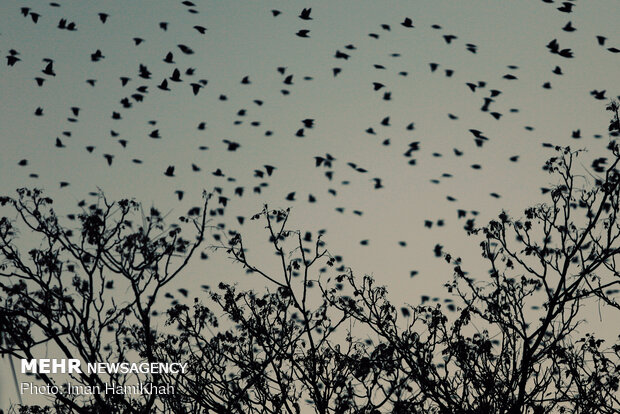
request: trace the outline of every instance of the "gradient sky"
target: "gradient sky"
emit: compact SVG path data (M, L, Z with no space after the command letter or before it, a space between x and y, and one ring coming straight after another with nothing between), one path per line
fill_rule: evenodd
M543 142L589 149L581 161L583 174L593 158L604 155L609 117L604 108L617 91L620 55L607 48L620 48L617 26L620 10L616 0L575 2L572 14L557 11L562 2L477 0L465 1L194 1L195 8L176 1L58 1L59 8L48 3L5 0L0 2L0 193L11 195L21 186L44 188L60 212L75 212L77 202L100 187L110 199L132 197L148 206L154 204L174 218L200 202L202 190L219 187L230 200L225 216L214 219L238 230L259 245L266 240L261 224L238 225L236 216L250 217L267 203L272 207L292 207L291 227L311 231L325 229L328 246L359 274L368 273L390 288L394 301L417 303L421 294L442 294L441 284L451 278L451 268L432 254L437 243L473 264L478 262L478 240L466 237L457 209L480 212L475 221L481 225L504 209L517 217L524 207L544 200L539 189L552 183L540 167L553 152L542 147ZM178 285L193 287L222 280L246 280L242 271L224 258L214 258L193 267ZM575 53L571 60L549 52L546 45L553 39ZM326 167L316 168L314 156L334 156L332 181L325 177ZM156 87L177 68L181 71L182 83L168 80L169 92ZM489 140L478 148L469 129L479 129ZM253 176L267 164L277 167L272 176L263 179ZM61 17L77 24L76 32L56 28ZM149 87L142 103L130 97L140 85ZM209 81L194 97L189 83L202 79ZM297 138L296 132L308 117L316 125ZM53 59L54 77L43 74L44 58ZM493 89L501 91L485 112L480 109ZM19 13L22 6L40 15L37 23ZM144 63L152 74L151 80L138 77L138 66ZM20 59L12 68L5 63L12 48ZM303 7L312 7L311 21L298 18ZM419 151L404 157L411 142L419 142ZM241 144L235 152L228 151L223 139ZM93 63L90 55L99 49L105 58ZM592 90L606 91L604 101L593 98ZM263 181L270 185L256 195L252 190ZM119 101L128 96L133 107L124 109ZM405 17L412 18L414 29L401 26ZM175 177L164 176L167 166L175 166ZM246 189L242 198L232 194L236 186ZM310 30L309 39L295 36L302 29ZM187 45L195 53L183 54L178 45ZM97 16L102 11L110 15L104 25ZM162 61L171 50L175 64ZM576 32L561 30L570 20ZM384 187L376 190L373 178L380 178ZM472 92L466 83L485 84ZM349 59L336 59L336 50L347 54ZM196 24L208 29L204 35L193 28ZM599 45L596 36L606 36L605 45ZM113 111L121 113L122 120L111 119ZM103 154L115 156L109 167ZM183 74L188 67L196 69L193 76ZM294 190L296 202L284 200ZM357 173L348 162L368 171ZM373 81L386 86L374 92ZM391 101L383 100L383 92L391 92ZM157 128L161 139L148 137ZM434 222L431 229L423 227L426 219ZM476 45L476 53L467 50L466 44ZM456 35L449 45L443 35ZM71 113L71 107L81 108L77 117ZM160 29L159 22L168 22L167 30ZM58 136L65 148L54 146ZM282 82L293 74L291 86ZM133 37L145 39L136 47ZM34 78L46 79L40 88ZM226 177L212 175L219 168ZM185 191L180 201L174 191ZM0 388L10 388L5 377ZM131 79L122 87L120 77ZM44 116L33 115L40 106ZM380 123L389 116L390 127ZM562 75L551 72L559 65ZM311 193L317 203L307 203ZM333 67L342 69L334 78ZM85 80L96 79L94 88ZM429 63L439 64L433 73ZM581 139L571 137L579 129ZM240 84L246 75L251 83ZM501 113L499 121L490 112ZM411 279L411 269L420 273Z

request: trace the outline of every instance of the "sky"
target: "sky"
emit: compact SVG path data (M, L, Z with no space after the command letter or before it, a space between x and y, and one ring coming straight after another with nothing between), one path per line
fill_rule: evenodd
M493 0L449 1L192 1L60 1L55 3L6 0L0 3L0 194L11 196L18 187L39 187L55 200L56 212L76 212L78 202L100 188L110 200L131 197L147 206L154 205L174 217L200 203L202 191L218 188L229 200L225 214L212 220L240 231L258 251L265 240L263 225L246 221L241 226L238 217L249 218L266 204L274 208L291 208L291 227L305 231L324 229L328 247L358 274L370 274L387 286L395 303L418 303L421 294L445 295L442 285L452 277L451 268L433 254L437 243L484 272L477 241L462 230L468 218L480 226L503 210L518 217L525 207L544 201L540 188L552 185L552 179L540 167L553 154L543 143L588 149L579 164L585 177L592 159L605 155L609 114L603 109L616 94L619 67L618 9L616 0L572 2L571 13L561 11L562 2L531 0L517 2ZM205 282L238 281L259 289L263 281L250 279L226 258L215 256L194 266L177 285L194 288ZM573 53L571 58L551 53L547 45L553 40ZM327 154L334 158L331 167L315 164ZM471 131L477 130L488 139L478 146ZM147 66L151 79L140 78L139 65ZM303 8L311 8L310 20L299 18ZM258 254L256 260L269 266L269 259ZM51 58L53 75L43 72L48 63ZM466 210L466 218L457 218L457 210ZM7 389L8 378L2 378L1 389ZM592 91L606 91L597 100ZM410 18L413 28L400 24ZM265 165L276 167L268 176ZM173 177L163 174L174 166ZM20 59L8 66L11 55ZM180 81L171 79L178 69ZM243 197L234 194L242 186Z

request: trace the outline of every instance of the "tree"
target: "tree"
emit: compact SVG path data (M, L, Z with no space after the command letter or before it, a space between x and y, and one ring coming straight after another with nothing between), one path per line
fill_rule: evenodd
M526 209L524 219L514 219L504 212L484 227L470 232L481 239L482 254L489 265L489 276L474 278L464 270L463 261L448 254L443 257L454 269L454 280L445 286L458 299L458 311L454 316L439 305L396 308L387 298L387 291L368 276L360 278L341 266L339 275L328 277L335 260L319 237L314 244L303 241L302 232L287 230L289 211L264 209L253 218L263 219L280 269L269 272L254 266L239 233L220 246L247 270L263 278L271 286L266 293L238 290L235 286L220 284L218 292L210 292L211 306L196 302L193 309L181 304L169 312L170 321L181 329L181 335L171 335L162 343L163 351L190 362L190 375L180 379L179 387L193 407L220 412L300 412L300 400L315 413L380 412L492 413L617 412L620 371L620 341L608 346L593 333L579 330L587 303L599 300L611 309L618 308L614 298L620 279L615 260L620 248L620 224L617 219L620 190L618 145L609 146L615 161L591 185L575 173L575 162L581 152L557 147L559 155L550 159L543 168L560 180L548 193L549 202ZM230 321L215 317L223 311ZM311 270L322 264L328 267Z
M193 209L188 216L181 218L182 224L194 226L195 241L182 238L182 225L167 225L161 213L153 207L145 214L139 204L128 199L112 203L99 193L96 202L87 207L82 203L82 212L61 217L52 208L52 200L38 190L19 189L17 198L1 197L0 204L13 210L16 219L0 218L0 290L0 330L3 334L0 353L20 359L32 359L51 353L59 358L78 358L85 362L115 361L123 362L135 357L148 362L161 361L155 352L158 332L155 326L156 302L163 288L179 275L203 240L206 226L207 195L202 209ZM148 413L162 405L155 394L141 395L98 393L86 397L60 392L53 396L53 407L56 412L107 412ZM131 377L126 375L112 374L107 376L84 372L70 375L72 384L103 388L105 381L123 386ZM53 376L39 372L37 379L47 385L63 387ZM145 380L157 385L161 382L160 376L146 376ZM31 407L32 412L37 412L38 407ZM119 290L129 293L116 295ZM27 412L26 406L19 412Z
M596 305L608 312L618 312L620 239L620 147L612 140L608 158L598 158L593 165L594 173L577 174L581 152L562 147L543 167L558 183L544 192L548 201L526 209L521 219L504 212L481 228L468 230L478 240L489 273L467 270L465 261L451 253L442 256L454 273L446 288L454 303L399 306L389 301L387 289L368 276L360 277L328 251L322 237L288 228L290 211L265 208L252 218L264 223L275 264L258 265L240 232L220 233L212 249L225 253L245 271L265 282L265 291L244 290L224 282L190 305L179 303L167 310L168 329L154 331L151 315L159 290L180 273L204 237L206 202L202 210L181 221L195 224L196 241L181 240L179 227L165 228L161 215L154 210L135 231L127 217L139 207L130 201L109 204L105 199L81 215L77 236L61 223L39 191L20 190L18 199L0 198L18 213L18 217L33 233L42 235L43 247L30 250L27 261L19 251L14 224L4 217L0 222L0 252L3 258L0 327L7 334L0 350L13 356L31 358L42 344L53 343L63 354L91 361L108 358L126 359L132 352L149 361L187 362L189 369L184 375L160 375L149 380L175 387L174 396L122 398L98 396L80 401L58 396L54 408L60 412L121 411L135 412L298 413L450 413L469 414L616 413L620 411L620 338L602 337L606 332L591 332L584 322L589 308ZM117 305L105 287L113 281L124 280L134 297ZM618 131L618 107L614 102L608 108L615 117L610 124L612 134ZM85 375L74 380L96 385L104 379ZM75 273L71 286L66 285L65 272Z
M187 410L226 413L300 413L303 405L310 406L318 413L371 411L388 403L392 390L380 389L380 380L365 382L364 362L369 347L353 339L347 327L354 321L351 315L332 307L313 274L322 272L316 266L332 267L336 260L324 247L320 237L313 244L310 237L286 228L289 210L272 210L266 207L252 219L263 219L279 269L274 275L256 267L248 257L242 236L238 233L215 248L224 250L248 271L265 279L270 285L266 292L240 291L233 285L220 283L218 291L208 293L213 307L196 302L193 309L180 304L169 311L169 322L179 326L181 335L170 335L161 343L162 353L189 362L190 374L177 380L179 391L184 394L187 406L178 412ZM222 331L216 314L222 311L229 319ZM392 376L388 369L386 364L377 374L389 381ZM341 278L332 289L342 289Z
M481 243L482 254L490 268L490 276L474 278L464 271L462 260L446 253L445 260L454 266L454 280L447 285L448 291L456 293L461 300L458 314L453 321L437 306L405 309L410 321L403 329L397 321L397 311L366 277L360 285L351 274L347 278L360 297L352 304L337 297L332 300L337 307L352 314L381 338L405 373L411 391L406 403L408 408L441 413L543 413L560 412L583 413L611 413L620 410L618 390L620 381L620 340L609 347L604 347L605 340L578 328L584 317L583 310L588 301L599 300L611 311L619 308L614 296L619 291L620 275L616 260L620 251L620 224L618 220L620 189L620 153L615 143L610 148L615 159L602 177L596 177L592 186L577 186L574 162L579 153L566 148L555 148L561 153L547 162L545 169L559 178L559 184L549 191L550 202L526 209L524 219L513 219L503 212L486 226L471 232L484 237Z
M513 219L505 211L487 225L469 233L481 238L482 255L489 265L489 276L471 277L464 269L463 261L447 253L443 258L454 267L454 280L445 287L458 299L458 312L452 316L439 305L396 308L387 298L387 291L368 276L357 278L349 268L333 278L310 279L310 269L322 259L330 266L335 262L319 238L311 250L302 241L301 232L287 230L288 211L265 209L253 218L263 218L281 270L274 273L257 268L248 257L240 234L221 247L246 269L261 276L274 290L261 295L221 284L221 293L210 293L216 310L196 302L193 312L181 305L169 313L171 323L177 323L183 334L169 337L165 352L178 349L177 358L189 357L195 369L183 380L189 402L217 412L300 412L296 402L305 397L315 413L377 412L496 413L611 413L620 410L620 337L610 346L595 334L579 328L587 305L600 301L610 312L619 307L615 297L620 278L616 260L620 251L620 199L619 146L612 142L609 148L613 160L601 175L590 179L576 174L576 162L581 152L556 146L559 155L551 158L543 168L559 180L556 186L546 192L550 201L526 209L522 219ZM222 310L234 325L215 334L221 323L215 315ZM309 287L318 286L321 296L310 300ZM376 340L361 339L370 332Z

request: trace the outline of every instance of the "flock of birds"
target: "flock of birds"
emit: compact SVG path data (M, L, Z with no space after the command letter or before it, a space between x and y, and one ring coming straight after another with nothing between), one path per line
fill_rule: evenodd
M134 110L149 101L164 100L170 92L184 93L187 100L198 99L216 89L198 67L191 66L197 55L195 44L209 37L210 29L200 24L188 23L189 38L178 41L173 49L161 48L158 64L141 62L136 56L132 72L116 74L123 94L117 97L116 107L106 115L110 137L118 143L117 150L75 135L72 125L78 123L83 112L92 108L68 107L66 122L49 142L49 151L63 151L81 145L84 157L96 157L110 168L126 168L117 164L124 151L129 151L136 140L158 141L170 139L158 120L150 120L144 137L126 137L121 132L121 126ZM243 164L248 170L245 177L237 177L229 173L224 166L206 166L192 161L188 165L172 164L161 166L150 165L143 157L135 156L130 161L140 167L156 170L161 180L169 180L172 196L181 202L188 191L196 191L177 177L181 170L208 176L218 183L215 187L217 205L211 207L211 216L224 218L229 201L252 194L286 205L307 202L321 208L320 195L307 191L301 183L292 188L268 189L274 176L288 174L287 168L275 163L256 165ZM368 184L367 189L380 191L391 184L384 177L374 176L372 165L366 165L331 151L304 155L325 178L327 185L325 191L333 198L338 197L341 186L347 186L355 179ZM63 17L64 4L53 2L47 5L25 6L6 11L22 19L24 25L53 25L57 30L71 32L77 36L90 25L101 25L101 31L117 16L111 11L94 11L87 21ZM291 141L310 138L322 120L317 114L299 120L296 128L290 131L280 131L275 127L266 127L260 119L247 120L255 111L270 104L269 98L255 97L241 104L225 93L215 93L216 100L222 103L234 100L233 125L247 125L261 132L266 137L287 135ZM0 47L5 54L6 64L2 70L33 74L34 78L25 78L23 87L45 88L58 77L66 66L57 64L60 58L50 49L37 68L27 66L21 49L5 43L0 35ZM473 43L461 43L460 35L449 33L440 25L417 21L415 17L403 16L400 21L380 24L366 36L380 43L388 33L399 32L404 36L428 26L441 36L446 45L460 45L470 54L475 56L483 47ZM418 138L404 144L384 137L387 129L394 126L394 119L388 114L361 127L359 133L378 140L380 147L401 146L402 161L415 169L426 143ZM507 111L498 103L506 92L487 81L461 80L461 85L472 93L474 104L492 120L501 122ZM314 38L313 22L319 18L311 7L304 7L293 16L286 10L266 9L276 25L279 19L295 20L298 30L289 34L311 43ZM353 71L359 48L350 42L333 51L329 76L336 81ZM372 64L378 78L364 87L377 94L377 106L396 98L400 91L384 74L390 70L389 65L381 62ZM300 83L316 81L314 76L291 73L287 66L275 65L272 69L279 80L276 93L282 100L293 94ZM577 57L572 49L558 40L558 36L543 44L551 54L557 55L557 63L549 68L549 77L564 77L566 66ZM247 145L240 133L238 138L224 138L196 147L194 151L217 151L222 158L228 153L241 153ZM456 196L447 193L446 200L454 205L455 216L465 229L474 229L479 211L460 207ZM566 15L566 24L558 29L567 34L580 30L569 18L578 6L573 0L554 4L558 12ZM492 138L482 130L468 127L471 151L484 147ZM455 69L438 62L425 62L428 72L448 78L457 78ZM86 71L90 66L84 65L81 82L94 90L111 88ZM590 40L604 53L616 54L620 52L604 35L598 35ZM31 161L25 156L16 162L31 179L38 179L47 172L33 169ZM105 49L95 46L87 59L94 65L108 60ZM444 218L420 219L420 225L428 230L445 226L448 220ZM507 65L508 72L502 76L502 82L519 82L518 65ZM148 36L129 36L137 57L141 48L150 41ZM185 0L180 3L190 15L200 15L202 8L193 1ZM590 93L592 99L606 102L613 97L609 91L593 89ZM248 74L237 80L241 88L253 85L252 62L248 62ZM464 156L467 144L445 150L458 159ZM411 121L397 127L412 137L416 128L416 122ZM200 133L218 120L197 120L195 129ZM337 213L349 212L361 217L365 212L358 208L335 207ZM167 34L172 25L167 21L158 21L154 29ZM47 114L45 106L36 105L31 116L44 118ZM429 253L439 258L444 256L443 246L437 243ZM453 173L446 172L430 181L436 185L452 177ZM605 158L598 158L592 166L598 173L604 169ZM247 216L239 215L233 218L235 226L243 226ZM396 78L407 78L412 75L409 71L400 70L395 73ZM505 161L518 163L523 155L514 154ZM439 160L443 154L434 152L422 155ZM553 80L544 80L542 89L552 89ZM58 183L60 188L70 187L71 181L63 180ZM448 119L455 122L460 118L458 114L448 113ZM484 168L479 162L469 165L474 171ZM573 130L572 138L581 139L581 130ZM304 240L310 243L315 235L306 232ZM503 196L494 190L489 196L496 200ZM354 179L337 180L346 173ZM358 242L363 246L370 245L367 238ZM407 241L397 240L399 246L406 247ZM400 53L390 53L390 58L398 58ZM410 276L416 276L419 271L411 269ZM187 296L187 289L181 289L180 294ZM173 137L182 143L184 137ZM507 112L519 112L514 107ZM554 0L541 0L553 4Z

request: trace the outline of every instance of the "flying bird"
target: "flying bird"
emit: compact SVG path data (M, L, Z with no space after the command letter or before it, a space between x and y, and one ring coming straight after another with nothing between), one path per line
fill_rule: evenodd
M114 156L115 155L108 154L103 154L104 159L105 158L108 165L109 167L110 165L111 167Z
M298 17L303 20L312 20L312 18L310 16L312 8L304 8Z
M53 61L49 60L47 64L43 70L41 72L49 76L56 76L56 74L53 69Z
M577 30L574 26L573 27L571 21L570 21L561 29L564 31L569 32L573 32Z

